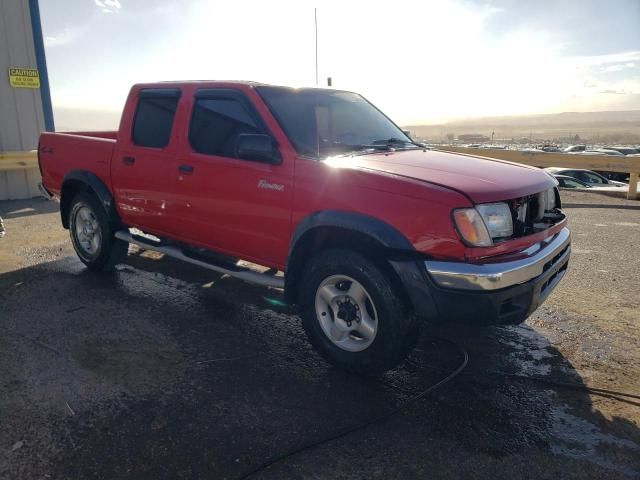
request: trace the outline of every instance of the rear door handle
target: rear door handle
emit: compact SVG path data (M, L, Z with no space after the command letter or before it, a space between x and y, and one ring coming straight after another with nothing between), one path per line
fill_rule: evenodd
M122 158L122 160L123 164L128 165L133 165L135 162L135 158L130 156L126 156Z
M193 173L194 168L190 165L181 165L178 167L178 171L181 173L185 174L189 174Z

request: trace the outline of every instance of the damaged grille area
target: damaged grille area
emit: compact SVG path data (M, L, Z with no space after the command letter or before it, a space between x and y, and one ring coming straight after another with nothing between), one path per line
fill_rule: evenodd
M561 210L560 196L557 188L553 188L542 192L513 200L509 202L512 215L514 230L513 238L521 237L539 232L547 229L563 220L565 217Z

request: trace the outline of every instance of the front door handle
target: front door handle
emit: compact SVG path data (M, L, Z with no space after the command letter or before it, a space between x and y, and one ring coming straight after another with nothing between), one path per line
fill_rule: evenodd
M135 162L135 158L130 156L126 156L122 158L122 163L126 165L133 165Z
M189 174L193 173L194 168L190 165L181 165L178 167L178 171L183 174Z

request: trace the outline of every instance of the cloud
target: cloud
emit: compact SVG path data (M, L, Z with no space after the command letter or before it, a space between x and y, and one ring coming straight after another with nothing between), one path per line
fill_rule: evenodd
M570 60L577 65L582 66L600 66L614 64L620 64L625 65L630 64L635 67L634 61L640 61L640 51L626 51L628 52L623 52L603 55L581 56L570 57Z
M64 29L51 35L44 36L44 43L46 48L54 48L62 46L67 45L73 42L78 38L86 31L86 27L78 28L73 28L65 27Z
M586 98L598 99L600 105L607 101L617 102L617 108L621 107L625 98L631 99L632 96L640 93L640 75L638 75L640 64L640 51L628 51L595 56L567 57L556 65L555 71L565 68L563 74L567 79L575 78L573 85L569 84L568 89L580 96Z
M616 63L608 65L604 68L605 73L606 72L617 72L636 67L636 63L632 62L627 62L625 63Z
M113 13L118 12L121 8L121 4L119 0L94 0L95 4L105 13Z
M333 77L335 87L360 91L401 123L419 123L427 119L457 116L512 114L563 110L573 96L584 103L606 109L609 103L617 108L640 98L640 46L631 42L604 43L594 36L593 43L583 42L582 25L557 19L549 23L549 13L540 12L546 23L530 25L539 7L521 8L519 2L486 0L454 0L439 2L398 2L397 11L412 11L399 22L389 18L388 2L373 0L325 0L318 9L319 39L319 78ZM131 83L156 79L195 78L250 78L266 82L301 86L315 84L313 5L306 0L228 2L223 4L209 0L97 0L81 1L91 14L73 9L63 13L51 2L41 2L52 20L45 18L46 45L51 50L51 63L61 65L54 93L58 104L81 105L119 109ZM71 66L86 69L92 81L66 74ZM223 21L230 18L242 18L244 35L238 36L237 22ZM122 54L133 41L137 44L136 54ZM216 62L202 62L211 52L215 47ZM87 25L81 34L63 28ZM104 54L105 64L95 61L96 50ZM254 15L245 15L248 7Z

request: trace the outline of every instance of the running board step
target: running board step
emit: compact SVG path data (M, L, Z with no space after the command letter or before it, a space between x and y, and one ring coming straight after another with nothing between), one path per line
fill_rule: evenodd
M133 235L129 232L125 230L120 230L115 233L115 237L126 242L137 245L144 249L160 252L167 256L181 260L198 266L234 277L247 282L263 286L278 288L284 288L284 278L267 273L261 273L247 269L235 267L233 270L202 260L184 254L182 250L173 246L155 244L151 241L147 242L143 237Z

